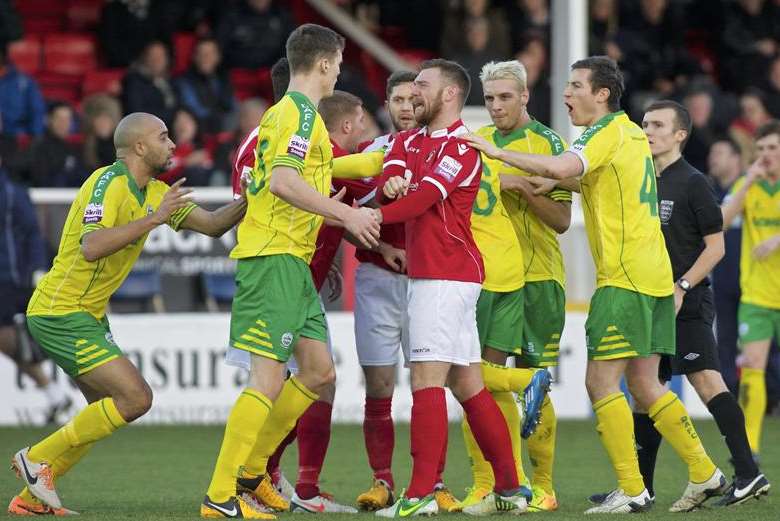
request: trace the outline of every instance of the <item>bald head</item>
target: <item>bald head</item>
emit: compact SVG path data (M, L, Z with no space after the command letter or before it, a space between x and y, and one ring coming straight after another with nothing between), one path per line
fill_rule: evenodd
M126 150L132 147L146 135L158 129L165 129L163 121L151 114L142 112L136 112L128 115L121 119L116 128L114 134L114 145L117 151Z

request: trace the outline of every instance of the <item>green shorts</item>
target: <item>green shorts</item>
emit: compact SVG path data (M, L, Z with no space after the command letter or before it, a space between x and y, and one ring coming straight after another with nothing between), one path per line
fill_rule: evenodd
M232 305L230 332L230 346L286 363L293 352L293 348L300 336L317 340L327 343L327 324L309 267L302 259L288 254L279 254L238 260L236 275L237 290Z
M108 319L104 316L100 321L87 312L76 312L59 316L49 315L41 315L27 316L27 324L31 335L49 357L71 377L77 377L123 355L122 351L115 343L109 327Z
M751 342L766 340L770 340L773 338L780 339L780 309L774 309L753 304L740 302L738 310L739 336L739 341L741 345Z
M560 341L565 322L565 293L560 284L553 280L527 282L524 289L525 293L525 303L523 335L523 342L524 352L520 361L524 367L542 367L557 366L558 360Z
M524 288L509 292L496 292L483 289L478 299L476 315L480 344L482 348L488 346L512 355L522 353L523 312L524 308Z
M621 288L606 286L597 289L591 299L590 310L585 324L588 358L594 360L607 360L624 358L645 357L655 354L675 355L675 326L676 322L673 296L655 297Z

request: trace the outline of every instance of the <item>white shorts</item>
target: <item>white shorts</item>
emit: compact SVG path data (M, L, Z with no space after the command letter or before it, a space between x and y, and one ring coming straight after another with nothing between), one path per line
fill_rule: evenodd
M228 345L225 355L225 360L226 364L243 369L247 371L251 371L251 353L247 351L235 348L235 347ZM293 374L298 374L298 369L297 362L294 354L287 360L287 370ZM330 328L328 328L328 332L327 346L328 352L332 354L332 344L330 336ZM320 303L323 313L325 313L327 324L327 315L325 312L324 304L320 296Z
M410 279L408 311L411 362L438 361L466 366L481 361L481 352L476 319L476 306L482 286L477 283L443 280L421 279Z
M354 327L358 359L361 366L388 366L398 364L399 347L403 349L404 357L408 361L408 326L406 319L408 280L406 276L386 270L370 263L364 262L358 266L355 279L355 296Z

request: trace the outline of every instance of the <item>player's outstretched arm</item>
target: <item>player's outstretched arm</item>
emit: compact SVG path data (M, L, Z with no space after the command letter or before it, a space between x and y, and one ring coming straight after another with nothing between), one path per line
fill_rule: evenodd
M221 236L241 221L246 211L247 203L245 197L241 197L212 211L208 211L198 207L194 208L187 216L182 223L181 228L195 231L213 237L219 237Z
M383 151L376 151L374 152L360 153L343 156L338 158L334 158L332 174L333 178L348 179L356 179L373 177L382 174L383 166L385 155Z
M182 188L181 186L186 179L182 178L173 185L165 194L157 211L145 217L120 226L104 228L92 231L84 235L81 240L81 250L85 259L90 262L109 256L142 237L156 227L167 222L173 213L191 203L190 198L191 188Z
M371 247L375 246L378 242L380 227L371 210L367 208L353 208L336 200L325 197L301 179L296 170L290 167L278 166L273 168L271 176L269 190L276 196L290 204L302 210L320 215L330 222L342 226L365 245Z
M481 136L474 134L469 134L463 137L470 145L491 157L530 173L554 179L565 179L583 174L583 163L575 154L565 152L556 156L520 153L499 148Z

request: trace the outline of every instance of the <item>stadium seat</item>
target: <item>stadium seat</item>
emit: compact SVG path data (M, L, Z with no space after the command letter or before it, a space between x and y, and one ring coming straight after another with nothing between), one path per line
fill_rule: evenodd
M112 297L112 302L117 303L133 303L140 304L145 312L151 308L151 310L158 313L164 313L165 309L162 294L160 270L152 269L154 270L134 270L130 272L128 276L120 287Z
M47 71L73 75L83 75L87 72L96 68L95 42L90 35L71 33L55 33L44 36L44 67Z
M15 0L14 4L18 12L23 18L42 17L61 17L65 14L67 7L67 3L61 0Z
M63 28L63 18L57 17L32 18L27 17L23 19L24 34L29 35L45 36L47 34L60 32Z
M67 25L70 30L79 31L91 29L98 25L100 18L102 8L105 2L104 0L69 0L67 10Z
M212 312L216 312L220 311L219 304L226 304L231 303L236 291L236 286L233 274L215 273L201 273L201 283L207 309Z
M118 68L116 69L99 69L88 71L85 75L83 82L83 89L82 94L84 97L97 93L107 93L116 96L121 95L122 85L121 80L125 74L125 69Z
M42 50L41 40L35 36L29 36L21 40L16 41L10 44L9 49L9 56L18 69L27 74L33 74L39 70L41 66L41 48Z
M270 76L270 69L266 68L260 69L241 69L238 68L230 70L230 79L233 86L236 97L240 100L260 96L269 100L273 100L273 91Z
M81 98L81 85L82 79L80 76L76 76L42 70L37 72L34 76L38 83L42 92L43 96L46 100L54 100L65 101L75 106Z
M173 73L178 74L184 72L189 66L193 50L195 46L197 39L194 33L184 32L178 32L173 35L173 52L174 56Z

